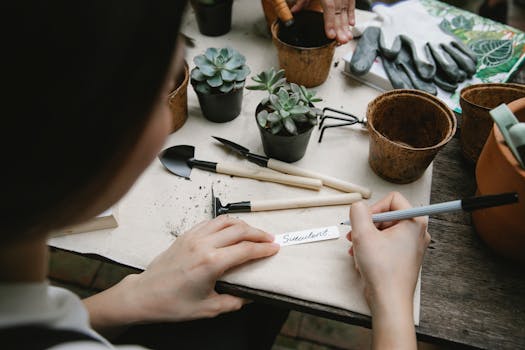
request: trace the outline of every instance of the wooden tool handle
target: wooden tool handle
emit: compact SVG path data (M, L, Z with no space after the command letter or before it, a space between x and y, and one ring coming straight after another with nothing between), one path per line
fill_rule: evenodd
M346 192L357 192L361 194L364 198L368 198L372 195L370 189L345 181L330 176L305 169L274 159L269 159L268 163L268 167L274 170L281 172L298 176L308 177L322 180L323 184L330 187Z
M344 205L351 204L362 199L361 193L348 193L347 194L343 194L323 196L317 196L289 199L263 200L251 201L251 212L260 211L265 211L287 209L327 206L334 205Z
M273 0L274 8L278 18L286 25L289 25L293 23L293 16L286 2L286 0Z
M226 174L241 177L250 178L265 181L279 183L292 186L315 190L319 190L322 186L322 181L318 179L303 177L271 172L272 171L261 169L244 167L232 164L218 163L216 167L217 174L218 173Z

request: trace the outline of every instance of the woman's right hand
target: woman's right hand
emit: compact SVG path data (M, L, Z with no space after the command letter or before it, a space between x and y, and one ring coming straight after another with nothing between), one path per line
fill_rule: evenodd
M409 348L415 346L415 338L413 314L413 297L424 253L430 241L430 236L427 230L427 217L421 217L395 222L373 224L371 214L389 211L406 209L411 207L407 200L399 193L393 192L369 208L362 202L355 203L351 207L350 215L352 230L348 235L348 239L353 243L350 253L354 258L355 267L362 277L365 284L365 296L372 312L374 333L373 339L374 347L381 348Z
M214 289L216 281L228 270L249 261L274 255L279 251L279 245L273 242L274 237L270 234L250 226L243 221L223 215L212 220L200 223L182 235L167 249L156 258L143 273L136 275L129 275L117 285L84 301L90 313L92 326L101 329L135 323L188 320L192 319L212 317L222 313L240 309L247 300L227 294L218 294Z

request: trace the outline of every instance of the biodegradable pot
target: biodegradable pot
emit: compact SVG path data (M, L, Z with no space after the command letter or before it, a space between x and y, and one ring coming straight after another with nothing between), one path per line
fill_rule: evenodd
M367 126L370 134L369 153L369 164L376 174L388 181L401 184L413 182L421 177L439 150L446 145L453 136L455 132L457 124L454 113L440 100L430 94L416 90L406 90L402 89L388 92L379 96L369 103L367 110Z
M277 20L272 24L271 29L273 42L277 49L280 68L284 69L287 80L308 87L312 87L320 85L327 79L335 50L336 45L336 41L327 38L325 34L323 14L319 12L311 11L302 11L294 14L295 24L290 27L286 27Z
M256 107L255 120L260 132L263 148L265 153L268 157L280 160L286 162L294 162L302 159L306 151L313 128L313 124L308 127L304 128L297 127L300 131L298 135L288 135L279 133L275 135L266 129L260 126L257 120L257 115L264 107L260 104Z
M187 62L184 62L184 71L182 77L179 78L177 82L177 86L175 90L169 94L168 99L168 103L171 109L173 122L172 123L172 132L174 132L183 126L187 119L188 115L187 90L189 79L189 68Z
M240 114L241 110L244 88L235 89L227 93L215 93L203 94L194 89L197 95L201 109L205 118L213 122L222 123L230 121L236 118Z
M473 211L472 216L474 227L482 239L496 252L508 258L525 263L525 170L521 168L511 151L506 145L503 137L498 127L494 126L491 131L478 160L476 170L477 193L482 195L509 192L517 192L519 197L519 203ZM521 122L525 122L525 98L508 104L509 108Z
M198 27L201 34L209 36L219 36L228 33L231 28L232 8L233 0L219 0L218 3L211 5L202 4L199 0L192 0L191 3L196 15Z
M261 0L261 3L265 17L268 28L270 28L273 22L277 19L277 15L274 6L274 0ZM307 10L319 12L323 12L323 9L320 0L311 0L308 4L304 9ZM286 1L290 7L296 2L292 1Z
M460 143L463 156L471 163L476 163L492 127L493 121L489 114L489 111L503 103L508 103L520 98L525 97L525 85L507 83L507 84L486 83L488 84L477 84L469 86L461 90L460 97L460 103L462 110L462 117Z

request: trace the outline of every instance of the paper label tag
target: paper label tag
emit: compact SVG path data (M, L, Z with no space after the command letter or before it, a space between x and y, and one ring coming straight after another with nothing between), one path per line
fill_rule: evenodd
M340 234L338 228L335 226L329 226L331 227L326 227L310 229L301 231L289 232L277 235L276 234L274 242L279 244L281 246L286 246L307 243L326 240L335 239L339 238Z

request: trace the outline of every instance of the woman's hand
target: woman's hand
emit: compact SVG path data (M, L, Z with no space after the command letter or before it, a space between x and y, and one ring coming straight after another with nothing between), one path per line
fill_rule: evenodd
M372 313L374 334L373 339L374 347L381 348L405 348L416 347L413 314L413 296L425 250L430 241L430 236L427 230L427 218L420 217L402 221L373 225L370 214L396 210L406 209L411 207L407 200L399 193L392 193L369 208L363 203L356 203L352 205L350 215L352 230L347 237L354 243L349 253L354 256L355 267L362 277L365 283L365 294Z
M177 321L213 317L219 314L240 309L246 301L241 298L225 294L219 294L214 291L215 281L228 270L249 261L273 255L279 250L279 245L273 243L273 236L250 226L240 220L223 215L212 220L200 223L180 237L164 252L157 257L142 274L128 276L116 286L85 300L86 305L90 313L93 328L102 328L134 323L161 321Z
M355 23L355 0L320 0L324 12L325 30L327 37L331 39L336 39L339 44L344 44L353 39L349 26L353 26ZM307 7L311 0L297 0L295 4L291 9L292 13Z

